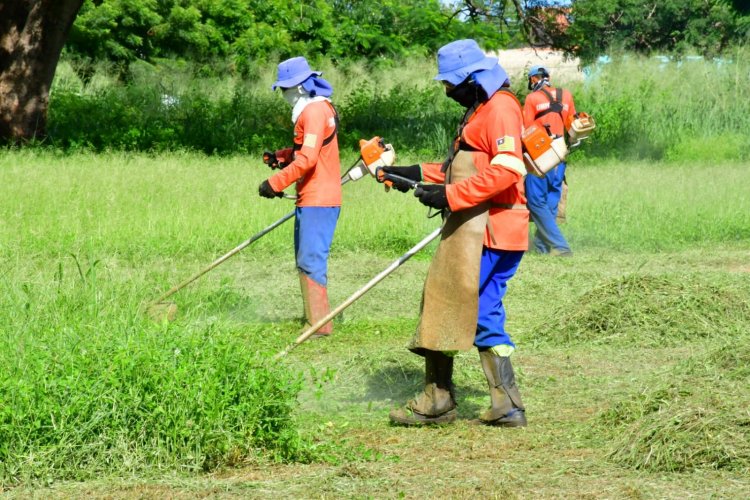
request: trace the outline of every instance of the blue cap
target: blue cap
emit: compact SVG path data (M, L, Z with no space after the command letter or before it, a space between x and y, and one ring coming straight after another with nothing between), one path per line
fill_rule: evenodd
M311 70L308 63L305 58L300 56L283 61L278 66L278 76L277 81L272 85L272 90L279 88L291 88L300 84L306 80L311 76L318 76L323 73Z
M528 73L528 77L537 76L541 73L542 75L547 77L549 76L549 72L544 66L540 65L535 65L530 68L530 69Z
M463 81L471 74L477 71L490 69L494 67L498 64L498 59L493 57L486 56L477 43L477 42L471 39L465 39L452 42L440 48L437 55L438 69L438 75L434 78L435 80L446 81L456 86Z

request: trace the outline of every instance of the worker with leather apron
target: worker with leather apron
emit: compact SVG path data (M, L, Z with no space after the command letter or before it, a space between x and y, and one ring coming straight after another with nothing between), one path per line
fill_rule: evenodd
M530 174L525 180L525 187L531 219L536 227L532 242L535 252L564 257L573 256L570 247L557 222L559 211L566 203L561 201L566 184L565 175L567 164L563 161L540 178ZM543 66L535 65L528 71L528 88L531 92L526 97L523 108L524 126L528 128L534 125L546 128L553 136L564 137L566 126L576 114L573 96L567 89L551 87L549 71Z
M394 424L419 425L450 422L456 419L456 402L452 384L453 354L477 346L489 387L491 407L480 416L481 423L512 427L526 426L525 410L515 380L510 358L515 346L505 328L505 312L503 301L508 282L515 273L528 244L528 212L525 205L523 181L526 171L522 158L522 116L520 103L510 91L508 76L495 57L486 57L474 40L459 40L442 47L438 53L438 74L435 78L444 84L447 96L467 108L446 162L387 168L383 170L421 183L414 192L423 204L444 211L444 229L425 282L419 324L409 349L425 358L425 386L423 391L403 408L391 412L390 419ZM409 186L395 183L396 188L404 192Z
M279 64L277 81L273 85L273 89L281 89L285 100L292 106L292 121L294 125L293 147L277 151L273 154L276 166L282 169L259 186L259 195L268 198L282 197L285 188L295 183L297 196L295 213L294 244L296 261L302 293L305 318L308 326L314 324L330 311L327 289L327 266L330 249L342 202L339 151L337 138L338 116L331 102L332 88L329 82L320 77L320 72L312 71L304 57L295 57ZM329 335L334 325L330 322L317 332L317 336Z

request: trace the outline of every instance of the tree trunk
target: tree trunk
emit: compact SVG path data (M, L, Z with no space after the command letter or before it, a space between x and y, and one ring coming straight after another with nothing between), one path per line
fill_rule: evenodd
M61 52L71 27L84 0L0 0L0 142L18 143L45 136L49 91Z

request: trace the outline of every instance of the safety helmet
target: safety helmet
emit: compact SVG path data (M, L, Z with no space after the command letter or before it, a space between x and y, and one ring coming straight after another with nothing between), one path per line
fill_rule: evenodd
M540 76L544 78L548 78L550 76L548 71L544 66L540 65L535 65L530 68L528 75L529 79L533 76Z

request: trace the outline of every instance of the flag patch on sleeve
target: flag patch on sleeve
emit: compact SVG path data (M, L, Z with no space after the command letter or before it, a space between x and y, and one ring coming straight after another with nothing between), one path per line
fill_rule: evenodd
M314 148L316 146L317 138L317 134L304 134L303 146Z
M498 138L496 142L498 152L515 152L515 141L514 137L510 136L503 136L505 137Z

